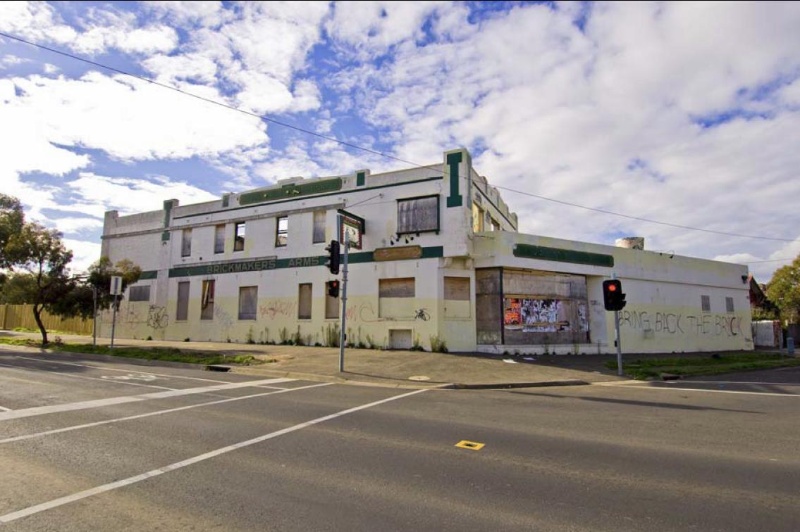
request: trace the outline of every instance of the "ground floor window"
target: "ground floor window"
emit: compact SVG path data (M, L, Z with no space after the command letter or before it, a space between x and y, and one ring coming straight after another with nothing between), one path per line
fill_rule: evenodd
M478 343L514 345L547 345L589 343L589 324L586 280L584 276L546 272L504 269L497 268L476 271L476 294Z
M444 276L444 318L469 318L471 314L470 277L454 277Z
M246 287L240 287L239 294L239 305L238 320L255 320L257 316L257 286L248 286Z
M312 283L304 283L299 285L298 304L298 319L311 319L312 315Z
M401 278L379 279L379 317L383 318L406 319L414 319L415 315L420 316L426 316L426 309L415 309L415 280L412 276L411 278Z
M177 301L176 316L176 321L185 321L188 317L188 307L190 283L188 282L179 282L178 285Z
M201 320L209 320L213 319L214 313L214 304L215 280L205 280L202 282L201 305Z

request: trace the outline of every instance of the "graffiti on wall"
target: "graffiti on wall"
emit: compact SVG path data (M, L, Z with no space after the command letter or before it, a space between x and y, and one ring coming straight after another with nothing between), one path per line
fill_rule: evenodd
M154 329L164 329L169 325L169 320L166 308L161 306L154 305L150 305L148 312L147 323L148 326Z
M289 318L297 318L297 305L295 301L290 301L278 299L273 300L268 300L263 304L259 306L259 315L262 317L267 317L274 320L276 317Z
M571 302L557 299L538 299L506 298L504 308L504 325L507 330L519 330L523 332L553 332L574 331L573 325L570 320ZM578 321L577 330L583 332L588 331L588 321L586 314L585 304L578 304L577 313Z
M214 305L214 320L218 323L220 327L226 330L232 327L234 320L230 313L220 305Z
M742 335L742 318L735 316L708 313L699 315L691 314L652 312L644 311L624 310L619 312L620 326L636 330L649 331L666 334L726 336L730 337Z

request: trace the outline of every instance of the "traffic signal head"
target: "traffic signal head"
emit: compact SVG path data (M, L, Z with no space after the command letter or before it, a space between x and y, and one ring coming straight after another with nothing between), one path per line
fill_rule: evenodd
M328 296L335 298L338 298L339 294L339 280L328 281Z
M332 274L336 275L339 273L340 259L340 243L336 240L331 240L330 245L325 248L329 254L327 259L326 264Z
M604 306L606 310L613 311L618 311L623 309L626 306L625 295L622 291L621 281L615 279L603 281L603 288Z

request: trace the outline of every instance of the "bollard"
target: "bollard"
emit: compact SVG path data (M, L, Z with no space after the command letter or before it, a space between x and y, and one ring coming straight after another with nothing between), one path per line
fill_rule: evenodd
M787 337L786 344L787 342L787 352L789 356L793 356L794 354L794 341L793 337Z

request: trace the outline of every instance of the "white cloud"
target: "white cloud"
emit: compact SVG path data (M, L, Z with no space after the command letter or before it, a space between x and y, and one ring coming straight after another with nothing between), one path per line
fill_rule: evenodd
M85 273L93 263L100 259L101 249L99 242L87 242L87 241L65 238L61 240L65 245L73 254L73 258L69 266L72 273L77 274Z
M103 216L106 210L117 210L123 215L149 211L162 210L164 200L177 199L183 205L215 200L218 196L184 182L174 182L165 177L154 177L151 181L139 179L102 176L84 172L75 180L67 185L86 202L86 207L94 206L98 209L102 208L102 212L95 211L88 214Z

